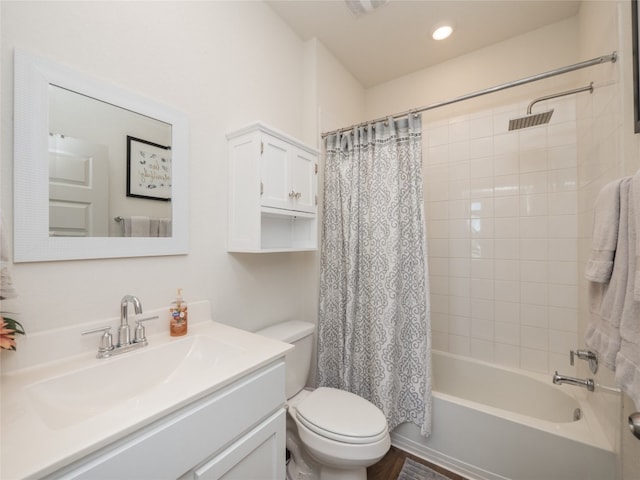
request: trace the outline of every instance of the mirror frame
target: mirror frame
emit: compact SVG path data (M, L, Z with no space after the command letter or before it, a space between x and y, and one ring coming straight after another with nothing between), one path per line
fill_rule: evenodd
M188 254L189 213L188 208L188 123L185 115L172 108L31 53L16 48L14 58L14 246L14 262L27 262L149 256ZM58 86L172 125L172 237L163 238L121 237L49 237L48 158L49 116L48 88L51 83Z

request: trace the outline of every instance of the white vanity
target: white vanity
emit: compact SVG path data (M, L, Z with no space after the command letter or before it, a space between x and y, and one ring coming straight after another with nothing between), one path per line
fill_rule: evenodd
M2 456L0 479L30 478L225 479L282 479L285 475L285 387L284 354L291 346L221 324L206 320L192 323L186 337L170 337L166 331L149 335L149 346L117 357L97 360L93 351L4 374L2 378Z

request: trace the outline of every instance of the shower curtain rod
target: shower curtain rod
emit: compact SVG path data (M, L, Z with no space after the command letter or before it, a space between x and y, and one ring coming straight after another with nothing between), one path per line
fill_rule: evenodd
M602 56L542 73L474 92L418 108L360 123L344 128L338 129L328 132L322 133L320 138L324 138L332 134L346 132L356 127L378 122L385 121L389 118L399 118L411 114L415 114L445 106L455 103L514 87L570 72L584 68L608 62L615 63L617 59L617 52L615 51L608 55Z

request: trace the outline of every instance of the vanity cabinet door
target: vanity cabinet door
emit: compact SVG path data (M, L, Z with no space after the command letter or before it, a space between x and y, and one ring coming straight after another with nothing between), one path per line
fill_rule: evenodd
M195 470L193 478L197 480L245 480L249 479L278 480L284 479L286 474L285 469L285 410L282 409L236 442L225 451Z

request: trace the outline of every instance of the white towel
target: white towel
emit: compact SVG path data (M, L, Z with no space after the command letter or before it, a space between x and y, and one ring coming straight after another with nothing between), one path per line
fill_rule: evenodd
M585 274L586 279L593 282L604 283L609 282L612 272L618 234L618 226L620 215L620 185L623 179L619 179L606 185L602 188L595 201L591 256L586 265Z
M589 299L590 321L585 337L587 346L598 353L601 362L612 370L616 370L616 356L621 346L620 325L624 309L629 273L629 224L627 220L629 215L631 178L627 177L621 180L619 189L620 209L615 257L609 283L589 282Z
M157 237L159 236L158 231L159 233L159 219L157 218L150 218L149 221L149 227L148 236L151 237Z
M172 235L172 223L170 218L160 218L159 221L159 229L158 236L161 237L171 237Z
M133 216L124 218L124 237L150 237L150 221L149 217L145 216Z
M634 180L629 181L630 188L627 201L629 205L626 218L623 217L621 208L621 224L626 220L629 226L627 230L627 250L623 252L617 251L615 261L616 267L619 261L627 263L628 280L625 291L624 304L620 322L620 332L621 342L620 349L616 357L616 380L618 384L634 401L636 409L640 411L640 301L636 300L634 293L637 289L637 274L638 262L636 249L639 235L637 219L640 212L640 205L637 201L638 197L636 189L640 184L635 176ZM621 197L622 202L626 201Z

